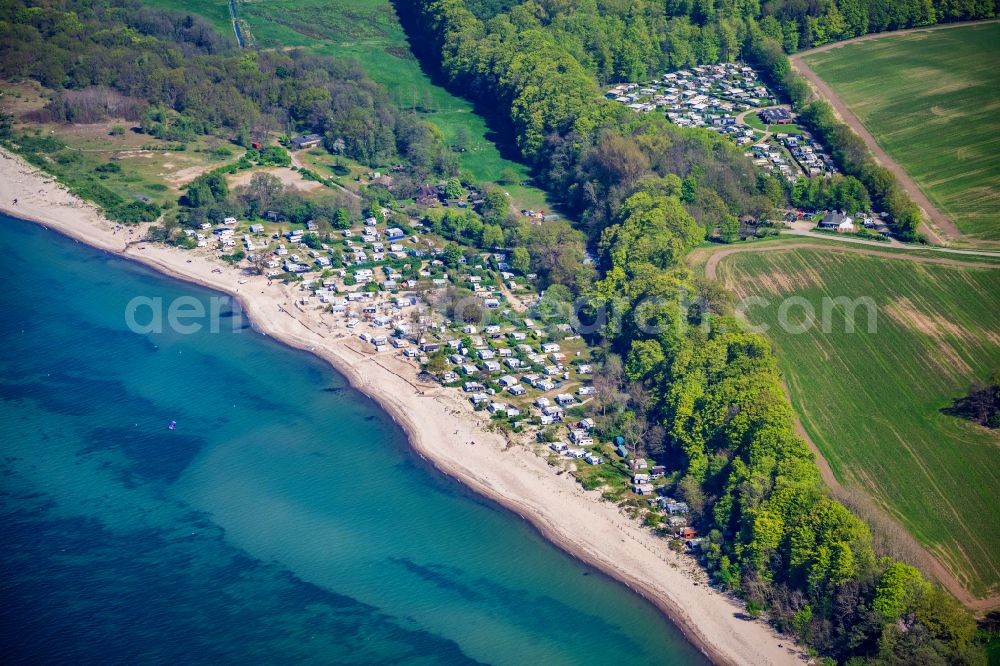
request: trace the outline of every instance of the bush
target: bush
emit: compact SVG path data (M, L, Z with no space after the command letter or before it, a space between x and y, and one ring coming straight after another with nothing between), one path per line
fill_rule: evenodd
M267 166L289 166L291 163L291 157L287 150L279 146L270 146L259 150L257 160L260 165Z
M82 162L82 156L78 152L70 150L66 150L56 154L56 160L60 165L67 166Z
M143 222L150 222L156 220L160 214L160 208L155 204L138 201L132 201L105 208L105 213L110 219L127 224L137 224Z
M53 136L44 136L38 134L34 135L23 135L15 141L21 150L26 152L50 154L57 152L67 146Z
M193 237L181 234L182 235L172 242L174 245L183 249L193 249L197 247L197 240Z
M498 180L499 183L505 185L515 185L520 182L520 178L516 171L510 168L507 168L502 171Z
M234 265L239 262L246 258L246 253L242 250L238 250L232 254L220 256L222 260L232 265Z

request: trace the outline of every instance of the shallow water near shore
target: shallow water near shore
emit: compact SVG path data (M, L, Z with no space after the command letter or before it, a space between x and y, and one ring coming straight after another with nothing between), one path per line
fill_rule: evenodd
M614 663L704 664L705 660L648 602L547 544L523 520L478 498L413 455L403 433L385 413L320 360L256 334L238 317L225 316L235 304L223 301L220 331L135 333L126 326L126 307L133 297L199 299L210 313L217 294L162 277L131 262L96 251L35 225L0 216L0 246L7 263L0 295L0 602L0 652L5 662L144 663L172 662L605 664Z

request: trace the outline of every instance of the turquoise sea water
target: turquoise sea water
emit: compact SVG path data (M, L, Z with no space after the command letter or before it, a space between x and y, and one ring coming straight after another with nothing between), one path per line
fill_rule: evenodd
M520 519L470 494L411 454L400 428L324 363L260 336L231 311L235 303L61 237L40 227L0 216L0 252L5 262L0 299L0 658L5 663L312 663L689 664L705 661L651 605L547 544ZM126 324L127 305L133 297L162 298L163 308L183 297L220 308L217 333L206 318L200 333L135 333ZM135 319L150 321L147 307Z

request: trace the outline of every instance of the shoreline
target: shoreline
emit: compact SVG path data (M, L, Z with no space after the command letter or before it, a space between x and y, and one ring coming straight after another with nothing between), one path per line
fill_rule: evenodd
M266 287L266 278L246 276L203 255L140 242L141 233L118 232L95 208L67 193L53 178L0 149L0 213L39 224L72 239L140 263L170 277L226 294L239 302L255 330L290 347L313 353L343 375L352 387L376 402L405 432L413 450L438 470L481 496L520 516L557 548L619 582L652 603L697 648L716 664L794 664L809 660L790 638L781 636L763 622L743 619L743 607L731 598L709 587L704 570L690 558L668 551L666 544L600 497L599 491L586 491L568 474L557 475L545 460L523 446L510 445L502 435L482 430L483 420L455 390L419 383L412 365L389 353L376 354L358 346L354 336L322 332L322 317L294 306L293 288L277 285Z

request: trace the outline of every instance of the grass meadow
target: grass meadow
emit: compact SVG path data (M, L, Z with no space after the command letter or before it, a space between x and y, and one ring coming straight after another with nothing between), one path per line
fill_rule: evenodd
M807 64L833 88L898 164L907 171L936 206L955 221L961 231L972 239L1000 241L1000 68L1000 25L995 23L885 37L851 44L805 57Z
M738 253L722 259L718 275L740 296L761 296L769 302L746 309L749 321L771 327L766 333L774 343L793 401L805 428L844 485L863 489L894 516L945 565L970 592L982 597L1000 592L1000 502L995 491L1000 487L1000 433L943 413L954 399L966 395L972 381L985 379L1000 366L1000 269L933 264L839 252L832 248ZM863 306L856 311L857 332L845 333L845 308L832 308L828 334L817 324L801 334L778 327L780 305L789 295L805 298L821 321L823 297L870 297L876 305L875 332L867 333L868 314ZM788 321L794 325L807 322L801 303L788 310Z

